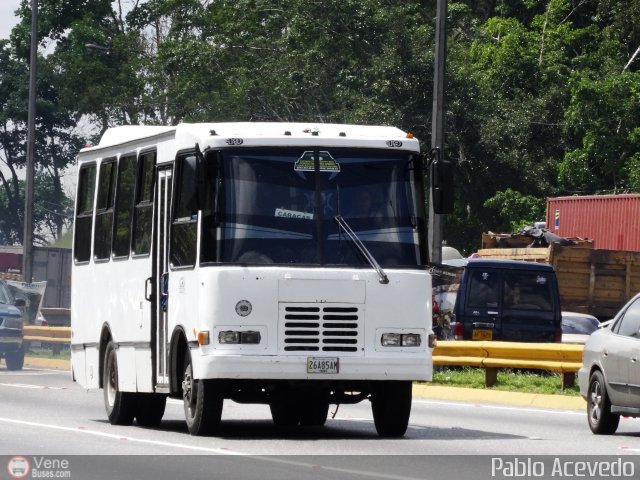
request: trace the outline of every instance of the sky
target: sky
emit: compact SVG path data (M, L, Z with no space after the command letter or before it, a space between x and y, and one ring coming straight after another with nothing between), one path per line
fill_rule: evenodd
M0 0L0 39L8 39L10 32L14 25L18 22L18 18L14 14L15 10L19 7L20 0Z

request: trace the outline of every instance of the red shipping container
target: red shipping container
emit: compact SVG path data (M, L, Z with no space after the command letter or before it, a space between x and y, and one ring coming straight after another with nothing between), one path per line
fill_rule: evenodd
M22 254L15 253L9 252L0 252L0 272L15 271L22 271Z
M640 251L640 194L624 194L622 195L605 195L547 198L547 215L546 222L548 230L563 237L578 237L594 240L594 248L612 250Z

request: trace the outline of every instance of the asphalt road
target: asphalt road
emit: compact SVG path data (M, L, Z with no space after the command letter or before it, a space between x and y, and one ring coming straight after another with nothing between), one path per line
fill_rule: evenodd
M153 429L113 426L106 421L101 391L85 391L72 382L67 372L35 369L9 373L2 364L0 368L0 479L4 478L4 464L16 455L26 457L34 470L38 459L66 460L71 463L69 478L154 478L211 478L301 479L308 478L389 478L395 479L430 478L503 478L491 470L510 458L530 459L544 454L543 462L551 462L559 455L587 455L619 461L635 462L634 474L640 475L640 420L623 418L616 436L595 436L588 430L584 411L530 408L414 398L410 426L403 439L380 439L375 432L369 402L341 407L323 428L278 428L272 423L268 407L261 405L241 405L225 401L221 435L214 437L191 437L184 422L181 402L170 400L161 427Z

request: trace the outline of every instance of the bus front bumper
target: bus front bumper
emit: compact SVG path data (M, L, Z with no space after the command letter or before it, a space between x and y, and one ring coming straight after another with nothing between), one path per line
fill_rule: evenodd
M432 366L431 355L423 355L406 358L377 357L285 356L245 355L201 355L195 350L192 355L195 379L271 379L294 380L397 380L430 381L432 377Z

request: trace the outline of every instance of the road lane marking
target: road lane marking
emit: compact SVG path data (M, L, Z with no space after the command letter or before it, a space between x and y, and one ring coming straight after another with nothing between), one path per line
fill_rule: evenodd
M160 446L172 447L190 450L201 451L211 453L218 453L228 455L244 455L224 449L196 446L156 440L142 439L118 434L114 434L87 429L86 427L67 427L59 425L41 423L0 417L0 422L43 428L74 433L79 433L101 437L120 440L124 440L151 445Z
M6 423L61 431L65 432L86 434L106 438L129 441L144 444L210 453L222 455L245 456L262 461L306 468L316 471L323 470L361 476L368 478L376 478L392 480L422 480L421 478L367 471L362 471L322 465L315 463L300 462L267 456L233 451L226 448L214 448L206 447L154 440L143 439L117 434L113 434L86 429L86 427L67 427L59 425L48 424L0 417L0 423Z
M35 376L54 375L60 372L52 370L42 371L32 370L34 371L12 371L6 370L4 371L0 371L0 376Z
M552 414L565 415L567 414L579 416L584 416L585 412L574 410L561 410L555 409L533 408L514 406L506 406L490 404L483 404L471 402L467 403L447 401L421 400L415 400L414 398L413 403L420 403L438 405L452 406L466 408L472 407L499 410L503 410L519 412L539 413Z
M66 390L68 388L64 387L58 387L38 385L29 384L11 383L0 383L0 386L9 387L19 388L36 389L62 390Z

